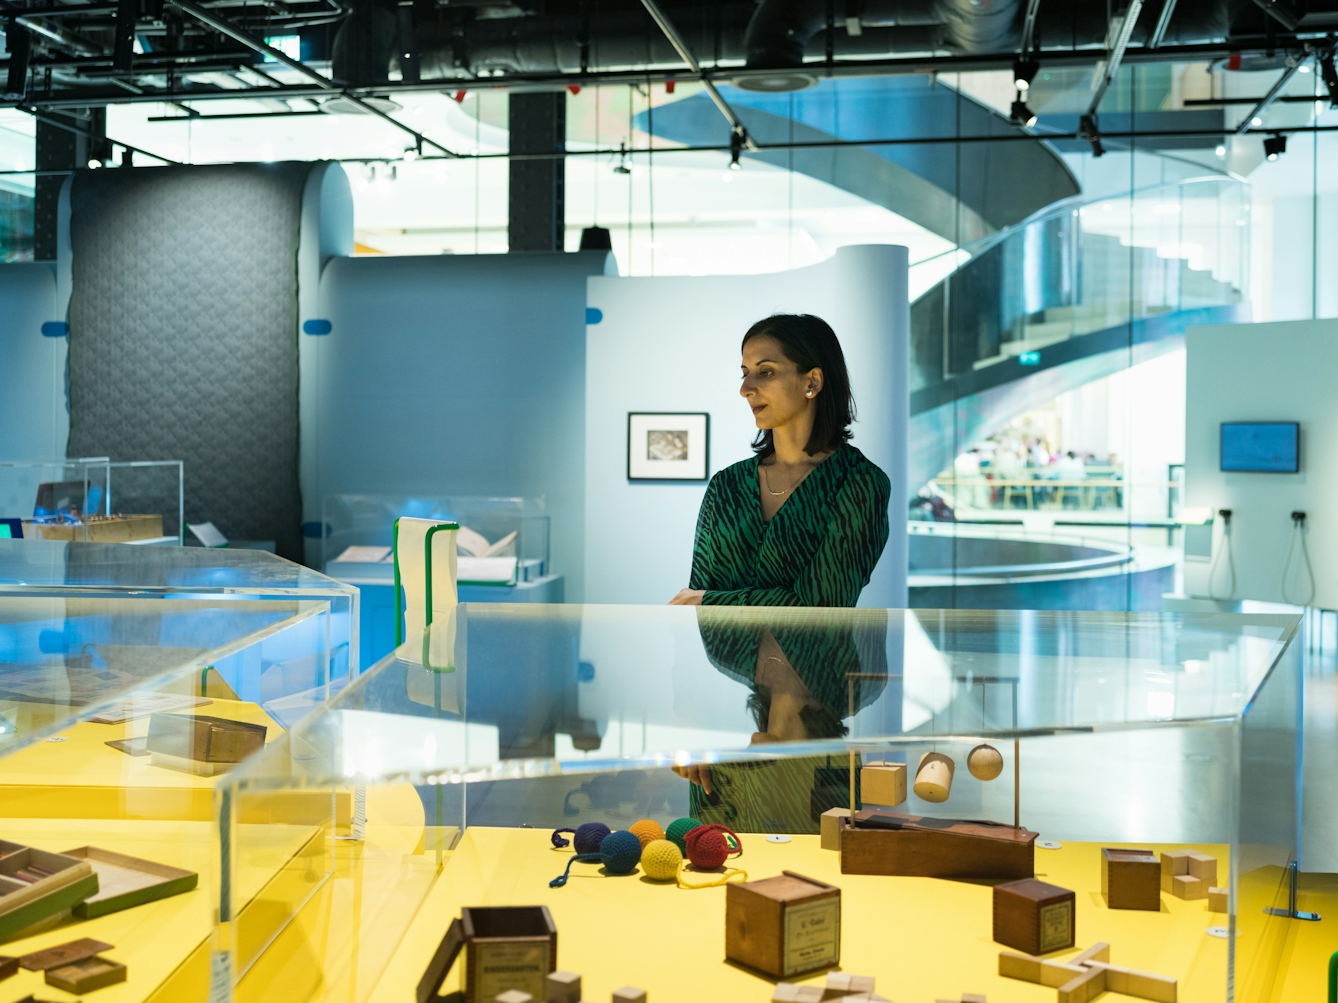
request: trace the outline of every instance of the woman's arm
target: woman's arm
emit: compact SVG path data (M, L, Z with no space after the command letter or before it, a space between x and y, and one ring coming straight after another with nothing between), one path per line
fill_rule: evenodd
M890 483L883 471L871 471L849 479L834 499L822 539L811 561L800 573L792 588L713 590L706 584L702 603L706 605L808 606L831 606L854 607L889 538L888 508L890 496Z

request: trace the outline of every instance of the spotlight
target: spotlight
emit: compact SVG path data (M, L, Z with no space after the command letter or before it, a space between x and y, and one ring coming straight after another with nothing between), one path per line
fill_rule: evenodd
M404 151L402 157L405 162L413 162L417 160L420 155L417 149L413 148L409 148Z
M1221 157L1225 157L1227 152L1225 145L1218 145L1215 149L1216 156Z
M9 53L9 62L3 97L6 101L22 101L26 94L28 73L31 53L31 40L27 29L17 23L15 18L11 17L4 20L4 25L7 48Z
M744 137L742 131L737 130L731 133L731 141L730 145L731 159L729 168L734 171L741 170L740 158L743 147Z
M1094 116L1088 114L1080 117L1077 133L1077 137L1089 142L1093 156L1098 158L1104 155L1105 150L1100 138L1098 127Z
M1028 106L1019 92L1018 99L1012 103L1010 117L1011 121L1016 125L1028 128L1034 127L1037 121L1037 116Z
M626 143L620 143L620 161L618 165L613 168L613 172L622 175L630 175L632 172L626 163L627 157Z
M1286 152L1287 141L1285 136L1280 134L1276 134L1263 140L1263 146L1266 158L1270 162L1278 160L1280 156Z
M1034 60L1024 60L1020 59L1013 64L1014 81L1015 87L1018 91L1024 92L1028 90L1032 81L1039 70L1039 64Z
M101 168L103 164L102 160L95 158L90 158L87 162L88 169L93 170Z

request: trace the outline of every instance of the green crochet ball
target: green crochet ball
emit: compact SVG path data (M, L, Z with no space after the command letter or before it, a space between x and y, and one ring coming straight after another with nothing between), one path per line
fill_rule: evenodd
M675 844L681 853L686 853L685 838L687 832L703 824L698 820L690 817L684 817L676 820L669 825L665 831L665 838Z

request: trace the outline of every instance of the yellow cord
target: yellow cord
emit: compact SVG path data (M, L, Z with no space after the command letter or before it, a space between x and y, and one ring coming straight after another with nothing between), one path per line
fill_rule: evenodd
M676 878L676 883L679 888L691 890L702 889L722 886L737 878L747 882L748 876L745 870L737 868L727 868L724 874L715 881L697 884L690 884L683 881L683 874L687 866L686 862L680 866Z

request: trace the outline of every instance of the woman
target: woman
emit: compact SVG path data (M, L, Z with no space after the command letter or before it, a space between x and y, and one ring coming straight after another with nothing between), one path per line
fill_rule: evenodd
M679 605L854 606L888 540L890 483L886 474L849 443L855 408L843 354L834 332L822 319L808 315L775 315L753 325L742 340L742 394L752 411L759 432L752 446L756 455L720 471L711 479L700 511L689 585L670 601Z
M887 542L890 483L886 474L849 443L854 404L843 354L834 332L823 320L809 315L777 315L754 324L742 339L742 393L760 430L753 444L755 456L718 472L710 482L700 511L689 586L671 601L680 605L855 606ZM881 671L861 672L850 625L829 617L808 622L758 625L736 617L699 624L709 658L723 671L752 683L749 705L758 723L753 743L842 737L848 690L855 680L886 675L881 646L876 644ZM724 822L742 830L814 832L823 809L848 803L848 763L822 756L732 768L684 767L674 771L692 781L692 811L698 819Z

